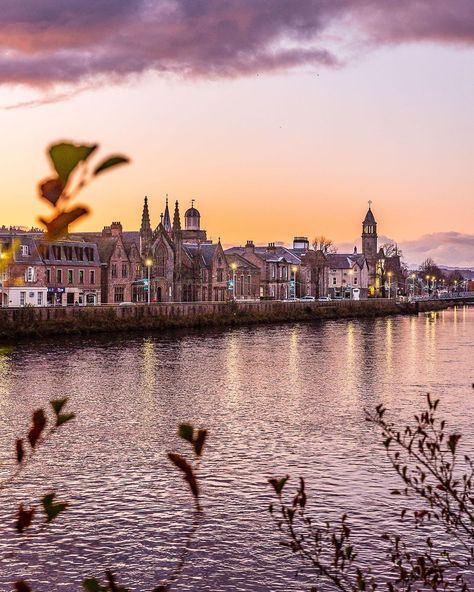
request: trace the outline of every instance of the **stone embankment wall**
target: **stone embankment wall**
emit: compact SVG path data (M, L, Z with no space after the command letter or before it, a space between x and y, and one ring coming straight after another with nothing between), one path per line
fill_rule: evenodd
M393 301L379 300L368 300L364 301L314 302L277 302L279 301L212 303L180 303L122 306L78 307L0 309L0 338L14 338L24 336L42 336L58 334L78 334L171 328L176 327L198 327L296 321L309 321L319 319L328 319L381 316L399 314L414 314L425 311L438 310L450 305L446 302L429 301L414 303L397 303Z

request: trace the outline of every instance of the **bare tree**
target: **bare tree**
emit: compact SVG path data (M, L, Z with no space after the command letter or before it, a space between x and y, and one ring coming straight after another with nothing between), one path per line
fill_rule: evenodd
M318 235L314 237L312 243L313 249L316 251L320 250L325 254L332 253L336 253L337 249L333 243L332 239L328 238L323 235Z

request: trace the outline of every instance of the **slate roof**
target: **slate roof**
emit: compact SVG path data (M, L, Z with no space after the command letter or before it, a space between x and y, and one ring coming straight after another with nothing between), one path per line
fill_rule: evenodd
M267 262L281 262L284 260L289 263L300 264L300 258L296 255L292 253L290 249L280 246L276 246L270 250L265 246L264 247L256 246L254 251L256 255ZM225 250L225 254L235 254L244 255L245 251L245 247L232 247Z
M258 266L254 265L254 264L247 260L237 253L225 253L226 260L229 264L236 263L238 267L243 267L252 268L256 271L260 271L259 270Z
M365 256L362 254L355 253L353 254L328 254L326 255L328 262L331 269L348 269L352 268L356 263L362 268L365 263Z

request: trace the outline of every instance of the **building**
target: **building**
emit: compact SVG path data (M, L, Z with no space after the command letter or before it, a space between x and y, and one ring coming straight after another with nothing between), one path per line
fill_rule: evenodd
M225 255L229 267L231 271L231 288L232 294L235 300L252 300L259 299L260 291L260 268L237 253L231 253Z
M225 301L232 297L229 285L230 271L220 240L216 243L208 240L206 231L201 228L201 217L192 200L190 208L184 214L185 228L181 228L181 219L178 200L176 201L172 224L169 209L168 198L166 198L165 209L156 228L152 230L147 198L145 196L140 233L140 254L147 267L147 284L149 273L150 283L150 301L155 302L181 301L185 302L196 301Z
M331 298L338 299L356 299L367 298L368 294L369 280L369 268L367 260L363 254L358 254L355 247L353 254L342 254L332 253L327 255L327 262L329 266L328 277L328 294Z
M266 246L255 246L253 241L247 241L245 247L233 247L225 251L226 256L237 254L260 270L259 293L259 298L278 299L282 300L294 297L292 289L293 276L301 262L300 258L292 253L289 249L271 242Z
M1 306L40 306L53 305L57 306L99 304L101 300L100 287L100 262L96 244L79 239L68 239L53 241L44 240L43 233L37 230L27 231L17 229L5 230L1 229L0 234L0 253L5 254L11 250L12 254L11 262L1 276Z

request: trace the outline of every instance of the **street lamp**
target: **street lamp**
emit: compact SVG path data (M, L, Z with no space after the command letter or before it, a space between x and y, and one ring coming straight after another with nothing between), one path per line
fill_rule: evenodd
M290 289L293 288L292 293L293 291L293 299L296 300L296 274L299 268L295 265L294 264L291 268L290 283Z
M388 297L390 300L391 296L391 279L392 273L390 270L388 273L387 271L388 281Z
M150 276L151 272L151 266L153 265L153 261L149 258L145 259L145 264L147 268L148 289L147 296L147 303L150 304L151 300L151 280Z
M232 276L232 296L235 301L236 297L236 293L235 284L236 279L235 272L237 268L237 265L234 261L232 264L231 262Z
M413 281L413 285L412 287L413 291L412 295L414 298L415 294L415 283L416 275L417 274L413 273L412 272L411 277Z
M350 277L349 284L350 298L352 301L352 294L353 296L352 287L352 277L354 272L353 269L351 269L348 271L349 275L349 279Z

